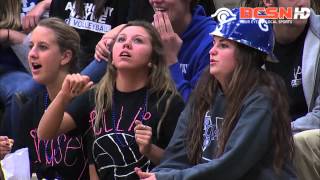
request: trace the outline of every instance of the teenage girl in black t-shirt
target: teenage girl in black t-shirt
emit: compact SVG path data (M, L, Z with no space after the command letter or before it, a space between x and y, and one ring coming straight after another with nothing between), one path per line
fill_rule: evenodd
M48 18L40 21L36 28L32 31L30 43L30 50L28 56L28 60L33 79L38 83L43 85L45 88L36 92L30 97L26 98L26 101L20 107L18 115L19 119L19 128L18 132L19 136L16 141L18 146L23 147L28 147L31 167L31 171L37 174L38 179L89 179L87 158L84 150L85 142L82 135L72 137L65 134L61 134L47 141L40 140L37 134L37 127L41 117L50 103L56 96L58 92L57 90L61 88L63 80L68 74L76 71L75 65L77 60L77 54L79 51L79 45L80 39L77 32L58 18Z
M136 21L127 23L120 31L112 47L112 55L106 74L97 86L91 91L75 99L65 112L64 112L71 99L88 90L92 85L88 77L76 74L66 77L57 97L51 104L42 118L38 131L42 139L50 139L57 135L74 129L73 133L83 133L93 128L94 140L92 147L92 154L100 179L137 179L134 168L139 167L145 170L150 170L153 164L158 164L163 154L163 150L169 142L179 115L184 106L182 98L178 94L171 79L164 59L163 48L159 35L151 24Z

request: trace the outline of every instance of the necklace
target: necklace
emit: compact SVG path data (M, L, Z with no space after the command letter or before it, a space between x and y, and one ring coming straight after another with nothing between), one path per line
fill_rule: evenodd
M50 140L46 140L48 141L45 144L45 157L48 161L48 162L53 164L53 159L54 153L56 149L52 141L51 143ZM45 92L44 97L44 110L45 108L44 112L46 112L47 108L48 108L50 99L49 98L48 92ZM50 146L50 147L47 146L51 145ZM50 148L50 153L49 151Z
M49 162L51 162L52 158L52 150L51 153L51 157L48 149L48 144L50 144L48 140L45 144L45 158L48 159ZM44 111L45 113L47 109L49 104L49 99L48 92L45 92L44 97Z
M49 104L49 97L47 91L44 95L44 113L47 109Z
M46 140L48 141L45 144L45 153L46 163L51 163L52 166L54 163L54 159L55 151L56 149L54 145L53 140L52 139L50 143L50 140ZM48 93L49 92L45 92L44 97L44 112L46 111L49 105L49 101L50 101ZM57 172L56 170L55 173L55 177L54 179L60 180L61 178ZM58 145L60 149L60 144L58 141ZM50 149L51 149L51 153L49 153L49 149ZM50 145L50 146L48 149L48 145ZM58 140L59 142L59 137Z
M111 111L112 117L113 128L115 133L114 133L116 138L115 139L116 143L122 147L129 147L135 142L135 138L129 142L126 141L126 137L123 137L124 140L121 140L120 136L116 131L117 127L116 120L117 122L116 115L116 105L114 95L115 97L115 93L113 93L113 98L112 107ZM139 110L139 114L138 115L142 123L143 124L145 113L147 112L148 100L148 93L146 88L144 98L144 102L142 106L141 106Z

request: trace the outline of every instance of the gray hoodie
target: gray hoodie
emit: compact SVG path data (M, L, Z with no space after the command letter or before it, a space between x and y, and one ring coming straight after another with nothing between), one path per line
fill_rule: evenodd
M213 104L213 108L206 114L204 122L204 140L202 149L203 153L201 163L196 165L191 165L188 161L186 149L186 132L188 124L190 112L190 106L187 106L180 117L173 136L166 150L161 164L154 169L157 179L162 180L173 179L171 180L189 179L206 180L204 179L225 180L269 180L296 179L291 162L286 162L284 167L278 176L273 169L273 148L271 143L272 119L272 109L271 100L264 89L259 88L244 99L238 121L227 142L224 154L216 159L215 154L217 134L224 116L225 98L222 93L218 93Z
M308 107L308 113L304 116L299 118L292 122L293 132L297 133L305 130L314 129L319 129L320 127L320 66L320 15L316 15L312 10L309 19L310 25L305 40L303 53L302 66L302 82L304 94Z

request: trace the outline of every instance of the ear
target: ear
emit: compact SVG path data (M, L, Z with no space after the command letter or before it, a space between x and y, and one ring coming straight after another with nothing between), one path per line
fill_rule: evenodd
M266 7L270 7L274 6L274 0L263 0L263 2Z
M67 50L62 53L62 58L60 63L61 65L65 65L69 63L71 61L72 57L73 54L71 50Z

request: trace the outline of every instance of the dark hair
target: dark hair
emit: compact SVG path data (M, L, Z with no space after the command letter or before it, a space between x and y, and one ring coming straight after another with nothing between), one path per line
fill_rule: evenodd
M291 159L293 152L293 142L290 123L288 99L285 84L279 76L273 73L264 70L260 68L261 63L266 59L266 54L244 45L237 43L237 48L235 56L238 62L233 74L230 82L225 93L226 99L226 112L220 132L216 152L216 157L222 156L225 146L233 130L237 123L243 101L250 92L259 86L267 87L266 94L269 95L272 101L272 146L274 153L273 165L277 173L282 166L287 158ZM199 163L202 155L203 131L203 121L205 113L210 109L216 93L219 87L218 82L209 72L209 66L204 72L197 85L191 97L191 113L188 127L187 146L188 157L191 163L195 164Z
M319 15L320 13L320 1L319 0L315 1L317 0L311 0L311 7L315 12L315 13Z
M198 4L199 0L191 0L190 5L190 11L191 13L197 4Z
M195 2L194 4L197 5L195 4L199 4L203 6L205 10L207 16L209 16L213 14L214 14L215 10L216 12L216 6L215 8L214 1L212 0L198 0L198 3Z
M77 32L72 27L68 25L62 20L58 18L52 17L50 18L46 18L41 20L38 25L39 26L45 27L53 30L55 34L56 40L61 52L65 52L67 50L71 50L72 54L72 57L69 63L69 71L70 73L74 73L78 70L76 65L80 48L80 38Z

